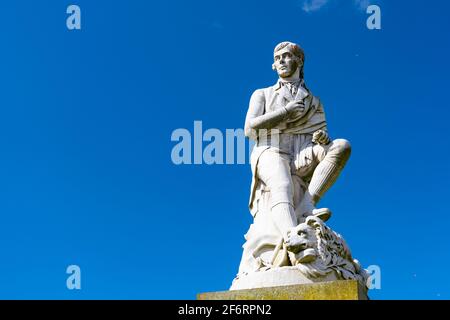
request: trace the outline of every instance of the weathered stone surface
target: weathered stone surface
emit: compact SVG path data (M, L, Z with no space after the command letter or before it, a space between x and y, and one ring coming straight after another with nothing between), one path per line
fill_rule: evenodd
M299 267L282 267L280 268L273 268L266 271L262 271L250 273L247 275L242 275L237 279L234 280L230 290L243 290L267 287L280 287L314 283L320 282L341 280L337 277L335 272L331 272L326 276L314 278L307 277Z
M241 290L201 293L197 295L197 300L367 300L368 298L362 285L357 280L341 280L337 281L332 281L317 283L287 286Z
M245 135L255 142L250 159L252 174L252 183L250 190L249 208L254 220L245 236L241 261L237 275L231 284L231 290L244 290L340 280L358 280L363 287L367 282L369 275L352 255L350 249L342 236L325 224L331 216L331 210L327 208L315 208L318 202L335 182L348 161L351 151L350 142L344 139L332 139L328 132L324 108L319 98L307 88L303 75L304 53L300 46L291 42L282 42L275 47L273 69L278 73L278 81L272 86L256 90L251 96L245 122Z

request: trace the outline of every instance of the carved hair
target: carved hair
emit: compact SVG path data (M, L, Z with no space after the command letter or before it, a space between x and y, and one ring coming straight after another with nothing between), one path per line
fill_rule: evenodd
M274 50L274 54L279 51L285 48L286 48L298 59L296 59L299 64L300 68L300 78L303 79L304 75L303 68L304 70L304 65L305 57L303 49L298 45L294 43L286 41L280 43L276 46ZM273 64L272 68L275 70L275 65Z

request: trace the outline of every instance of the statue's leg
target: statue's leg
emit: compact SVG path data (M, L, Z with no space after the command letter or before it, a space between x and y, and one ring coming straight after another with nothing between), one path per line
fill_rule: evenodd
M318 163L313 172L308 188L301 205L303 212L305 216L313 214L311 211L325 193L335 182L350 156L351 152L351 147L349 141L342 139L336 139L326 146L319 146L313 148L314 157L317 159L316 163Z
M293 201L293 186L291 174L290 159L289 155L283 154L271 149L269 149L262 153L259 159L257 168L258 176L266 185L270 191L270 203L271 215L274 222L284 239L287 239L287 232L293 227L297 226L297 219L294 212Z

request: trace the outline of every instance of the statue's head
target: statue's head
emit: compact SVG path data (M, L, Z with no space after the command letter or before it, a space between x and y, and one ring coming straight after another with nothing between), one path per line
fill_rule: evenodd
M282 42L275 47L274 52L274 62L272 68L278 73L279 77L283 78L287 78L293 76L299 70L299 77L303 79L303 70L304 62L305 58L303 49L298 45L294 43L290 42Z

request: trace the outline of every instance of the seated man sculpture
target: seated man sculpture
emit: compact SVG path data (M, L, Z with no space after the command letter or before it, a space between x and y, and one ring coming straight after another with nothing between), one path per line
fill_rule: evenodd
M299 225L306 222L308 217L324 222L329 219L331 212L328 208L316 208L316 204L336 180L349 158L351 151L350 143L345 139L330 140L323 107L320 101L305 85L303 69L305 58L303 50L296 44L289 42L282 42L275 47L273 68L277 73L279 78L276 84L270 87L256 90L251 97L245 123L245 135L256 142L251 155L251 165L253 177L249 206L254 222L246 235L246 241L238 275L233 284L232 289L249 287L238 285L236 281L251 273L276 268L293 266L310 262L307 257L299 257L298 236ZM355 270L359 270L359 266L355 265Z

